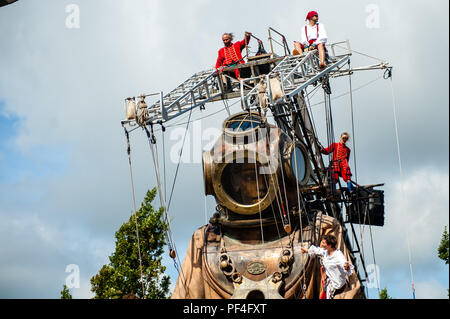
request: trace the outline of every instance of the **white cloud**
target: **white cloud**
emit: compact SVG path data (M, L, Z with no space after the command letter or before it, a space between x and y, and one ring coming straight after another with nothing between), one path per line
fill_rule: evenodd
M448 172L429 167L408 173L402 182L397 180L385 187L385 227L372 227L376 261L380 269L380 280L381 288L387 287L390 294L399 298L410 298L411 284L407 239L409 238L414 282L419 283L443 283L448 282L448 268L437 256L437 251L445 225L449 226L449 177ZM369 228L364 227L364 240L366 259L366 263L372 263L372 255ZM425 296L424 292L419 292L423 286L416 284L416 295ZM432 284L426 284L423 289L427 289Z
M448 290L447 292L448 287L443 286L441 283L436 280L429 280L431 281L423 282L418 282L415 284L416 290L416 298L419 299L448 299Z
M398 263L402 260L407 260L407 239L409 238L412 255L414 263L425 263L429 260L436 257L436 251L445 225L449 224L449 177L448 172L440 172L433 168L425 168L408 174L403 182L398 181L391 187L387 187L385 202L386 208L386 226L379 231L378 238L385 254L390 257L386 258L386 263Z
M64 229L61 225L44 221L33 213L21 213L11 217L3 211L0 211L0 241L4 244L0 245L1 262L0 267L0 298L59 298L59 294L69 273L65 273L67 264L76 264L80 270L80 287L72 290L74 297L87 298L91 297L89 279L107 260L105 255L112 250L113 240L105 242L89 235L84 237L72 229Z

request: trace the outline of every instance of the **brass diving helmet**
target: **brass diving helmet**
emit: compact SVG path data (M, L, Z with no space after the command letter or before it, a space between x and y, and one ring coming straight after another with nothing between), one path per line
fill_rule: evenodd
M222 133L210 151L203 151L203 170L206 195L213 195L219 205L236 214L247 216L268 211L272 205L279 206L285 199L289 202L297 202L297 187L308 183L310 175L311 167L305 146L299 142L294 143L290 137L276 126L269 124L264 116L256 111L233 114L225 120L222 127Z

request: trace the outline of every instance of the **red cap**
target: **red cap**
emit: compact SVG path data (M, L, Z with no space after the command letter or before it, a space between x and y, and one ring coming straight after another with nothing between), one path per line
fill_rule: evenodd
M319 14L315 11L311 11L307 14L306 19L307 20L309 20L314 16Z

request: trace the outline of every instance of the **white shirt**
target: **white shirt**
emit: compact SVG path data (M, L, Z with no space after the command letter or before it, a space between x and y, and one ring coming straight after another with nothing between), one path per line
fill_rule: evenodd
M321 44L321 43L326 44L327 40L327 34L324 25L321 23L315 24L317 25L312 26L308 23L307 25L302 27L301 30L301 38L300 42L305 46L309 46L309 40L311 40L316 39L313 43L314 45ZM306 26L306 31L305 29ZM318 33L317 31L318 28Z
M349 264L350 268L347 272L344 268L344 266L347 261L343 254L340 250L335 250L331 256L328 255L328 251L322 248L311 245L307 252L311 256L318 255L323 257L322 263L325 269L326 274L333 288L337 290L344 286L346 282L346 275L350 275L353 273L354 267L353 265Z

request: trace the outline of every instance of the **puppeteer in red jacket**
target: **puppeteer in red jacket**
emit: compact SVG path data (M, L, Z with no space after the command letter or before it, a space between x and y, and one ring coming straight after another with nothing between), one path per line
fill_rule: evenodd
M345 132L341 134L340 143L332 143L329 147L321 149L321 153L327 155L332 153L332 163L330 164L332 168L332 177L335 184L341 176L348 186L350 191L352 187L350 180L351 176L352 176L349 165L350 154L350 150L345 144L349 138L349 134Z
M234 64L238 65L239 64L245 63L242 57L241 52L249 42L251 37L251 32L246 32L243 40L238 42L232 43L233 37L233 33L226 33L222 35L222 40L225 46L218 51L218 56L216 64L216 69L220 70L223 66L224 67L230 66ZM234 75L236 79L240 79L239 70L235 68Z

